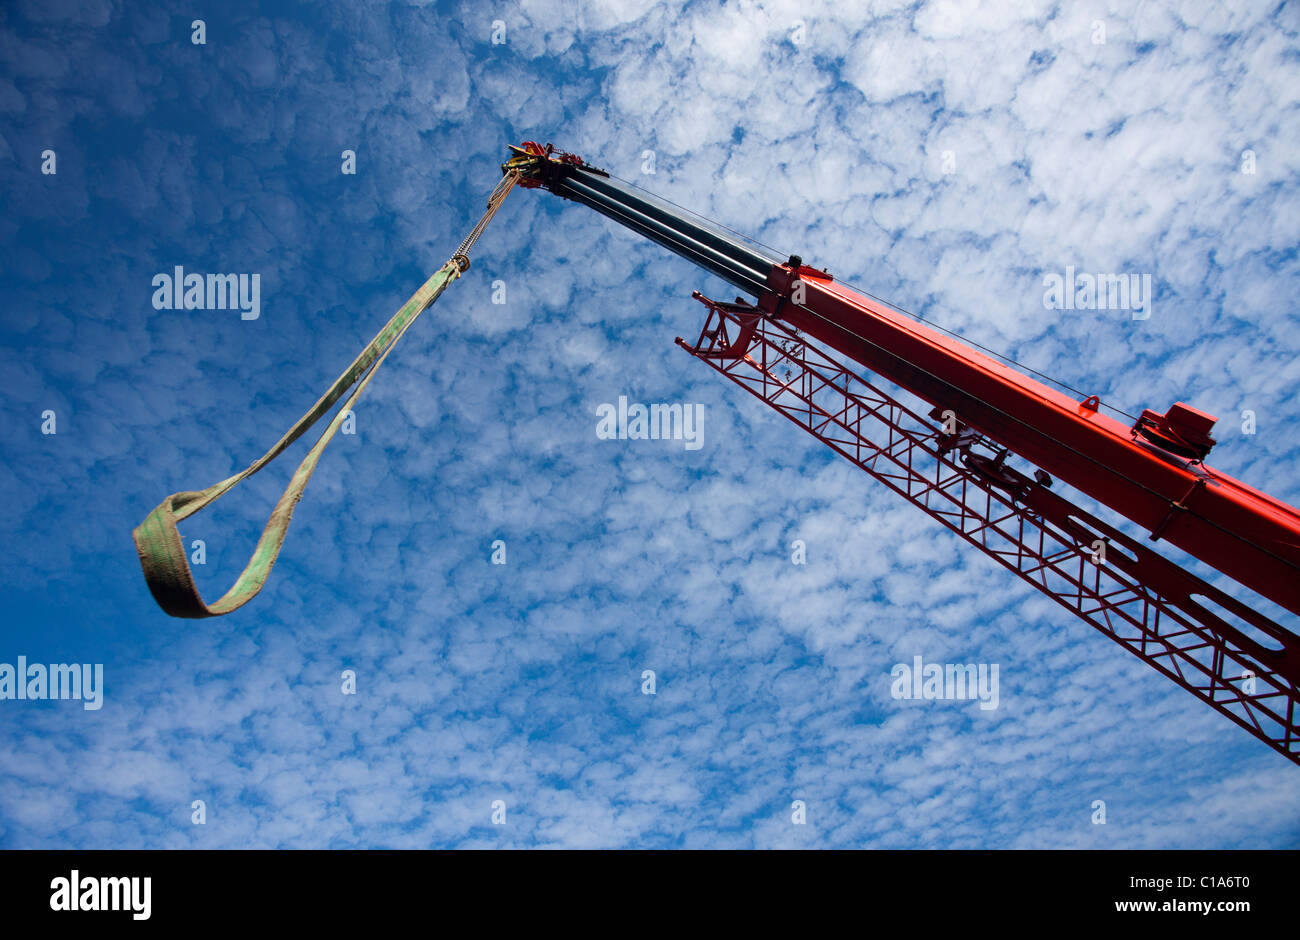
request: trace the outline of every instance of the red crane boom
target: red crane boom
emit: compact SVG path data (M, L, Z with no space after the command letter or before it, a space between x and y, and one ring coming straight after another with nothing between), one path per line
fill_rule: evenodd
M678 344L778 410L1006 566L1299 764L1300 731L1297 727L1300 637L1051 491L1054 476L1148 530L1150 541L1165 540L1292 613L1300 614L1300 511L1202 463L1215 442L1209 432L1216 419L1180 402L1161 414L1148 410L1130 427L1103 414L1096 395L1077 401L841 283L793 255L783 261L616 181L573 155L525 141L502 169L520 171L524 188L542 187L586 205L665 246L755 297L757 302L716 303L697 294L710 311L697 344ZM813 339L931 404L931 424L806 340ZM1010 453L1032 465L1023 473L1006 462Z

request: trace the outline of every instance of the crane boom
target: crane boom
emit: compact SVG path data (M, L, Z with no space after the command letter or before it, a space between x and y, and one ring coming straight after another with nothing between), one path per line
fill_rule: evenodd
M711 313L697 345L679 344L775 407L794 386L777 381L768 361L778 357L821 395L831 388L846 397L820 424L809 420L806 428L871 473L862 453L891 454L865 438L859 422L825 435L853 406L847 369L834 382L812 378L804 358L789 356L788 348L811 338L935 406L929 417L944 424L921 435L932 444L936 481L954 473L976 489L1003 499L1022 523L1047 524L1063 544L1081 548L1102 542L1114 550L1089 577L1121 573L1144 606L1140 623L1157 618L1130 648L1299 764L1300 637L1049 491L1054 476L1149 531L1149 541L1165 540L1295 614L1300 614L1300 510L1204 465L1215 418L1179 401L1162 414L1147 409L1132 427L1103 414L1096 395L1077 401L841 283L794 255L784 259L620 183L574 155L526 141L502 168L520 173L522 188L542 188L589 207L662 245L755 298L757 304L717 304L701 296ZM1168 652L1179 645L1157 623L1161 614L1191 631L1193 652ZM1209 677L1203 683L1168 668L1164 656L1182 657ZM1051 588L1008 565L1057 599L1083 597L1081 586ZM952 520L912 496L932 486L910 483L899 491L948 525ZM806 402L786 414L798 423L817 412L811 391ZM1247 678L1270 677L1264 698L1245 691ZM1032 477L1006 464L1011 453L1033 465ZM873 389L886 414L903 406ZM1258 720L1261 707L1278 727L1266 733ZM738 378L741 366L757 370L757 380ZM1216 704L1216 696L1242 707L1236 711ZM1170 648L1147 655L1149 642ZM1082 605L1066 604L1088 620ZM1093 624L1124 643L1113 629ZM890 441L903 431L891 425Z

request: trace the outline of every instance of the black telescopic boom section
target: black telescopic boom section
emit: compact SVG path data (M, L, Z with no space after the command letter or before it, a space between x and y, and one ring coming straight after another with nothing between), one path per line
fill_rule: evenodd
M705 269L756 298L763 292L772 266L784 260L745 244L735 236L690 218L680 210L643 193L635 193L629 188L611 179L575 167L545 183L546 187L556 194L589 207Z

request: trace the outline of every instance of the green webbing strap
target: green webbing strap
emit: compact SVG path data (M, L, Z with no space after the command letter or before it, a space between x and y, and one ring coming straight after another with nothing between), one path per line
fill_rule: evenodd
M394 316L318 402L267 453L242 472L201 491L179 492L168 497L132 532L148 587L163 610L174 617L201 618L226 614L245 604L262 589L280 552L295 507L323 451L387 355L406 330L468 266L468 258L460 252L429 279ZM245 478L259 471L317 422L353 384L357 386L299 466L290 483L274 509L251 558L231 590L210 606L203 602L193 580L177 523L209 505Z
M176 617L197 618L224 615L244 605L262 589L279 554L296 505L322 453L369 382L404 332L469 266L468 254L520 176L520 170L503 167L504 175L489 198L487 210L451 258L401 308L311 410L300 419L273 448L244 471L201 491L185 491L168 496L132 533L149 589L164 612ZM204 603L194 583L177 523L209 505L245 478L259 471L315 424L354 384L355 389L299 466L274 509L251 558L232 588L211 606Z

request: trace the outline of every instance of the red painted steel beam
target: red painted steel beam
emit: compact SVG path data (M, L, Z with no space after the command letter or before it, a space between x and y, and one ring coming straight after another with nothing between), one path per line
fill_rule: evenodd
M806 265L777 264L772 268L758 306L939 408L951 409L961 422L1150 531L1289 610L1300 615L1300 511L1226 475L1136 439L1132 429L1099 412L1095 404L1078 402L919 322L834 281L830 275Z

